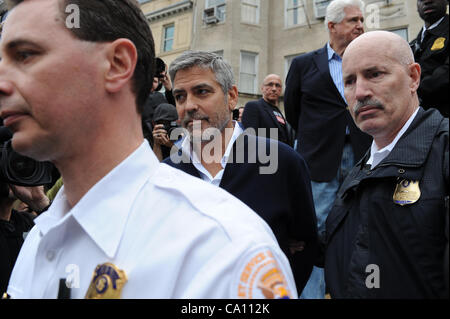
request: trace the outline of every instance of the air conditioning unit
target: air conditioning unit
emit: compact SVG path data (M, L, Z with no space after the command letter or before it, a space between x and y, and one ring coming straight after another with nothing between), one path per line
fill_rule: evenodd
M217 7L211 7L205 9L203 15L203 19L206 24L214 24L219 22L220 20L218 14L218 12Z
M324 18L326 15L326 11L327 7L331 1L332 0L314 0L313 6L314 10L315 17L318 19L320 18Z

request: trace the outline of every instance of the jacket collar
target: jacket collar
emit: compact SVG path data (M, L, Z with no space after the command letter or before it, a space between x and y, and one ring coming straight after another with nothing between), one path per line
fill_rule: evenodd
M415 119L413 121L408 129L400 139L392 151L380 164L395 164L412 167L421 167L425 162L431 149L432 143L440 124L443 119L439 112L433 109L426 111L420 107Z
M431 29L428 29L427 32L433 35L438 36L442 36L443 33L447 32L448 35L449 20L449 16L447 15L445 15L443 20L435 27ZM424 28L422 27L420 34L421 35Z
M322 76L326 81L325 83L329 88L333 90L336 96L343 105L347 106L346 102L335 85L330 73L328 53L328 42L325 46L315 51L313 57L314 61Z

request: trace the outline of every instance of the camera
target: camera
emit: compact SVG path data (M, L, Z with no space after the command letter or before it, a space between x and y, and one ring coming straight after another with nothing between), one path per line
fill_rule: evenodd
M176 128L180 126L177 123L177 121L173 121L159 120L161 121L156 121L155 124L162 124L164 127L164 129L169 137L170 138L172 131Z
M25 156L20 155L12 149L11 140L12 135L7 127L0 127L0 133L1 137L0 142L0 182L22 186L35 186L48 184L52 182L52 172L54 167L52 163L48 162L39 162Z
M155 69L155 75L154 77L160 78L164 78L165 75L163 74L166 70L166 65L162 59L158 58L156 58Z
M177 122L178 118L176 107L170 104L166 103L160 103L156 108L153 115L153 120L155 124L162 124L170 139L172 131L179 126Z

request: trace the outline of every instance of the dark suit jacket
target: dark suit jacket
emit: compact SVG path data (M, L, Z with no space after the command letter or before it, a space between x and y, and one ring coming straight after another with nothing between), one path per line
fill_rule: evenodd
M371 144L372 138L357 128L349 112L345 101L340 94L333 81L329 70L327 48L326 46L315 51L296 57L292 63L286 81L286 86L284 98L286 118L297 132L297 138L298 142L297 149L304 157L309 167L312 181L327 182L335 177L340 164L346 137L346 125L350 131L350 139L356 162L362 157Z
M421 101L421 105L424 109L437 108L444 117L449 117L450 111L449 79L449 17L447 14L441 23L436 27L427 31L430 35L427 35L422 44L420 41L423 28L420 31L416 39L411 42L411 47L414 53L415 61L420 64L422 70L420 86L419 85L418 94Z
M293 138L290 134L290 126L286 120L286 125L283 126L277 119L273 111L281 112L277 107L270 104L262 98L257 101L251 101L246 103L242 117L242 123L245 129L250 128L254 128L258 134L258 128L266 128L265 137L270 138L274 138L269 135L270 133L270 128L274 128L278 129L278 140L293 147Z
M309 277L318 252L318 243L315 211L312 196L309 174L306 164L302 157L290 147L282 143L252 135L242 134L233 146L232 152L226 165L220 185L224 189L245 203L264 219L271 228L281 248L288 258L294 275L299 296ZM260 174L260 167L269 166L261 163L268 162L258 156L258 147L265 147L266 154L277 154L269 152L271 146L278 150L278 156L273 156L273 160L277 160L278 168L274 174ZM182 163L175 164L170 157L165 159L164 162L187 173L200 178L199 173L186 155ZM289 248L289 240L301 241L305 242L304 250L291 255ZM244 157L240 158L238 151L244 149ZM244 148L239 147L240 143L244 144ZM181 157L181 149L177 155ZM252 161L252 156L257 159Z

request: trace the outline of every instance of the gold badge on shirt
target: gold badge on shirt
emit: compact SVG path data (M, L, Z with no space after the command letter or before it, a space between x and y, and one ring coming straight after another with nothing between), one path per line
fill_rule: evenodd
M443 37L438 37L433 44L432 48L431 46L431 51L439 50L443 48L444 48L445 42L446 39Z
M85 297L87 299L120 299L123 287L127 281L127 277L124 271L119 269L114 264L110 263L106 263L104 264L98 265L94 271L91 283Z
M394 203L402 206L412 204L416 202L420 198L421 194L418 181L413 181L402 179L397 184L394 192L393 199Z

